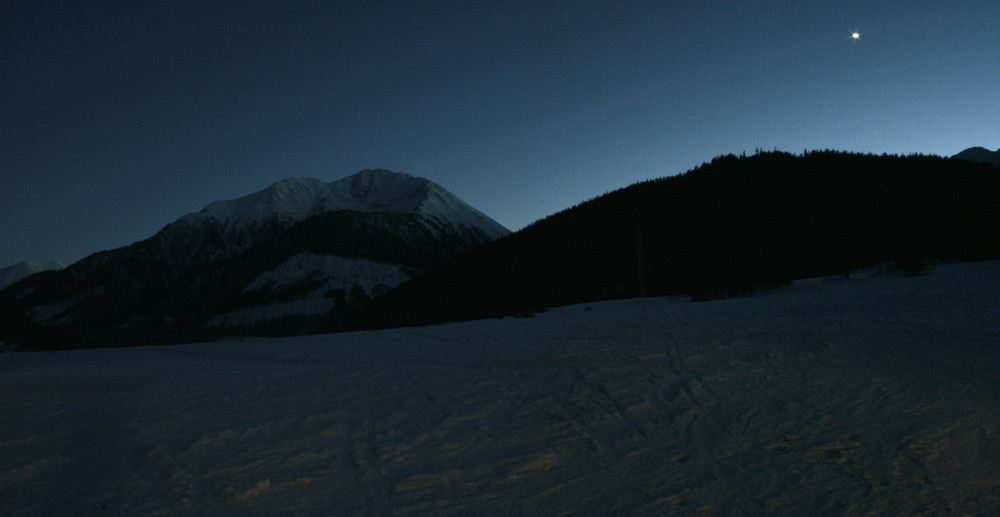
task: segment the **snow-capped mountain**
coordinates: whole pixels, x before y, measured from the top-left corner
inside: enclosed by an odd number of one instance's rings
[[[422,215],[430,226],[442,225],[462,226],[480,231],[485,239],[492,240],[509,233],[509,231],[437,184],[428,180],[383,169],[366,170],[338,181],[328,183],[312,178],[291,178],[280,181],[261,191],[236,199],[211,203],[199,212],[184,216],[179,221],[195,224],[211,221],[219,223],[228,230],[243,230],[257,228],[271,221],[299,222],[324,212],[344,210],[354,211]]]
[[[18,263],[4,268],[0,268],[0,289],[12,284],[15,282],[38,272],[63,269],[65,266],[59,262],[53,261],[42,263],[30,261],[23,261]]]
[[[991,151],[982,147],[971,147],[953,156],[953,158],[969,161],[990,163],[997,166],[1000,166],[1000,148],[996,151]]]
[[[366,170],[331,183],[311,178],[284,179],[261,191],[232,200],[213,202],[200,211],[181,217],[150,238],[119,249],[94,254],[59,273],[33,283],[20,284],[3,295],[33,320],[102,342],[127,343],[129,336],[154,333],[167,343],[249,332],[279,334],[303,332],[313,317],[375,297],[456,254],[506,235],[508,230],[435,183],[425,179],[385,170]]]

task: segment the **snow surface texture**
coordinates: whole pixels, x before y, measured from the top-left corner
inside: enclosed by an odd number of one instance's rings
[[[486,320],[432,327],[241,342],[48,353],[0,354],[0,515],[413,515],[865,515],[997,515],[1000,502],[1000,261],[940,266],[921,277],[852,275],[848,280],[799,282],[783,291],[747,298],[695,303],[673,298],[636,299],[563,307],[530,318]]]
[[[29,261],[23,261],[16,264],[4,268],[0,268],[0,289],[1,289],[15,282],[32,274],[43,271],[63,269],[65,266],[58,262],[52,261],[45,263],[41,263]]]
[[[186,215],[179,220],[195,224],[208,220],[221,222],[227,230],[241,230],[253,227],[273,218],[288,221],[301,221],[327,211],[346,210],[367,212],[414,213],[436,219],[441,222],[482,229],[492,240],[506,235],[509,231],[437,184],[425,179],[381,169],[362,171],[354,175],[329,183],[313,178],[291,178],[280,181],[264,190],[236,199],[211,203],[200,212]]]

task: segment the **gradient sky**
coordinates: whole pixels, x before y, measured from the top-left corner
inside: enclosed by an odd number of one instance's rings
[[[1000,148],[1000,4],[997,0],[840,2],[767,1],[631,2],[540,1],[516,2],[359,2],[13,1],[0,6],[0,170],[0,267],[23,260],[72,262],[96,251],[118,247],[151,236],[166,224],[213,201],[247,195],[285,177],[306,176],[332,181],[366,168],[386,168],[432,179],[512,230],[580,202],[634,182],[683,172],[720,154],[775,148],[798,153],[807,149],[952,155],[970,146]]]

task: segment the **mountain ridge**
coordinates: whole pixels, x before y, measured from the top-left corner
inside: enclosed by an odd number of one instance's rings
[[[38,323],[66,330],[73,338],[89,340],[93,345],[134,344],[141,340],[164,343],[209,339],[243,333],[300,333],[308,317],[367,300],[469,248],[476,247],[510,232],[430,180],[382,169],[366,170],[330,183],[310,178],[289,178],[242,198],[208,204],[202,211],[180,217],[149,238],[121,248],[95,253],[62,271],[2,291],[4,298]]]
[[[483,227],[491,239],[502,236],[510,232],[433,181],[385,169],[365,169],[355,174],[329,183],[310,177],[285,178],[260,191],[235,199],[217,201],[209,204],[200,211],[181,216],[176,222],[200,223],[208,221],[217,221],[227,228],[244,229],[253,227],[273,217],[298,222],[323,212],[343,210],[365,212],[414,213],[443,220],[458,220]],[[472,215],[461,213],[456,207],[460,207]]]
[[[952,158],[969,161],[978,162],[985,162],[993,165],[1000,166],[1000,148],[996,151],[991,151],[983,147],[976,146],[964,150],[952,156]]]
[[[30,261],[21,261],[17,263],[6,267],[0,268],[0,290],[26,277],[39,272],[54,270],[60,270],[66,267],[65,265],[56,261],[43,262],[45,263]]]

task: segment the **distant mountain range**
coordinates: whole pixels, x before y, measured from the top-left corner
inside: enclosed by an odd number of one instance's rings
[[[953,156],[953,158],[970,161],[979,162],[987,162],[1000,167],[1000,148],[996,151],[989,151],[988,149],[981,147],[971,147]]]
[[[367,170],[332,183],[309,178],[285,179],[261,191],[237,199],[212,203],[199,212],[185,215],[150,238],[122,248],[94,254],[65,269],[32,276],[0,292],[2,299],[36,322],[63,333],[69,341],[87,345],[134,345],[203,340],[238,334],[290,334],[307,332],[316,316],[372,299],[456,254],[509,234],[508,230],[430,180],[385,170]]]

